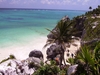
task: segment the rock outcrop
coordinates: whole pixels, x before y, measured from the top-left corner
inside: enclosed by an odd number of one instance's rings
[[[47,49],[46,53],[47,55],[47,59],[51,59],[52,60],[58,55],[62,53],[62,49],[60,45],[52,45]]]
[[[10,59],[10,60],[3,62],[5,63],[0,64],[0,71],[1,75],[32,75],[34,73],[35,69],[36,68],[29,68],[28,65],[30,63],[23,62],[20,60],[14,59]]]
[[[55,60],[57,65],[61,64],[59,65],[61,65],[63,61],[62,56],[63,58],[62,54],[63,56],[63,52],[64,50],[61,45],[51,45],[47,50],[46,52],[47,56],[47,61],[46,62],[51,60]]]
[[[35,57],[41,59],[43,59],[43,55],[41,51],[37,50],[34,50],[29,53],[29,57]]]
[[[13,59],[9,59],[4,62],[3,61],[0,65],[0,75],[32,75],[37,69],[37,68],[41,66],[42,65],[40,65],[42,61],[43,63],[43,55],[41,51],[33,50],[35,51],[31,51],[29,55],[29,58],[28,58],[24,60]]]

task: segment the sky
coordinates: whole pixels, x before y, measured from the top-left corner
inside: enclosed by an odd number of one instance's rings
[[[95,8],[99,5],[100,5],[100,0],[0,0],[0,8],[30,8],[35,9],[33,8],[38,9],[63,9],[78,10],[88,10],[90,6],[94,9]]]

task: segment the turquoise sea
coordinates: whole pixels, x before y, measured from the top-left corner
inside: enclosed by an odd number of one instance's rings
[[[53,10],[41,9],[43,10],[39,9],[0,9],[0,49],[12,46],[14,45],[27,44],[33,41],[33,43],[36,39],[40,39],[41,41],[41,37],[47,37],[45,36],[49,33],[46,29],[46,28],[53,29],[56,25],[59,20],[66,15],[68,15],[70,18],[71,19],[76,16],[79,15],[83,14],[87,11],[71,10]]]

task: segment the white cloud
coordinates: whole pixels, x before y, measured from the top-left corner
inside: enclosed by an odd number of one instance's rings
[[[72,0],[41,0],[41,3],[46,4],[61,4],[59,5],[67,4],[71,3]]]
[[[54,4],[56,2],[52,0],[41,0],[41,3],[46,4]]]
[[[27,0],[23,0],[23,4],[27,4],[34,3],[38,0],[29,0],[31,1]]]
[[[71,2],[71,0],[62,0],[62,4],[72,3]]]
[[[36,2],[38,0],[11,0],[10,4],[28,4]]]

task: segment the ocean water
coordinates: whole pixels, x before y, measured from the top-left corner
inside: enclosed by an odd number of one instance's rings
[[[47,37],[45,36],[49,33],[46,29],[46,28],[51,29],[53,29],[56,25],[59,20],[66,15],[68,15],[70,18],[71,19],[76,16],[79,15],[83,14],[86,12],[84,11],[80,11],[76,10],[78,11],[73,10],[75,11],[69,10],[48,10],[32,9],[29,10],[25,9],[0,9],[0,49],[2,50],[3,48],[7,48],[11,46],[17,46],[15,47],[24,46],[26,44],[31,44],[29,43],[33,44],[30,42],[36,42],[36,40],[42,40],[43,37]]]

